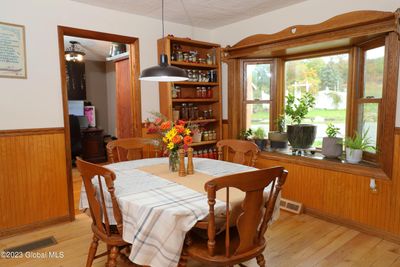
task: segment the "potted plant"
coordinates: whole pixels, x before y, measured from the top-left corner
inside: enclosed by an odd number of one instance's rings
[[[346,155],[346,161],[350,163],[355,164],[359,163],[362,159],[362,155],[363,151],[367,149],[371,149],[376,150],[376,149],[372,144],[370,140],[371,139],[367,137],[368,131],[368,130],[363,134],[359,134],[357,131],[353,137],[346,137],[345,139]]]
[[[188,127],[191,131],[192,135],[192,142],[194,143],[198,143],[202,141],[202,133],[200,129],[198,124],[189,124]]]
[[[246,129],[241,129],[239,134],[238,139],[243,140],[249,140],[250,138],[253,134],[252,130],[250,127],[247,131]]]
[[[266,137],[265,130],[263,128],[259,127],[254,131],[253,136],[254,141],[257,145],[262,152],[266,146],[266,142],[265,135]]]
[[[276,121],[277,127],[277,131],[270,131],[268,134],[268,138],[270,142],[270,145],[272,149],[286,148],[287,146],[288,141],[287,134],[284,130],[285,126],[285,116],[281,114]]]
[[[306,93],[300,98],[295,98],[294,95],[290,94],[286,97],[286,101],[285,110],[286,115],[290,117],[293,124],[287,126],[288,139],[293,149],[306,149],[311,147],[314,142],[316,135],[316,131],[317,129],[315,125],[307,124],[301,124],[302,121],[308,113],[310,109],[314,107],[315,103],[315,97],[310,93]]]
[[[343,148],[342,147],[343,143],[343,139],[338,137],[336,137],[340,130],[340,129],[336,127],[331,123],[329,123],[327,128],[326,131],[327,137],[323,137],[322,148],[322,153],[325,157],[330,158],[336,158],[342,155]]]

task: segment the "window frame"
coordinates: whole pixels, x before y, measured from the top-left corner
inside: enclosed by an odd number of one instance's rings
[[[326,51],[320,51],[308,53],[304,53],[300,55],[297,55],[282,57],[282,67],[281,88],[278,89],[278,91],[282,91],[282,97],[279,101],[281,107],[279,107],[283,114],[284,113],[286,84],[285,77],[286,70],[285,65],[286,67],[286,62],[290,61],[306,59],[328,56],[333,56],[343,54],[348,54],[348,77],[347,84],[348,84],[346,100],[346,117],[345,124],[346,128],[345,130],[345,134],[349,134],[349,130],[348,126],[350,122],[349,118],[352,115],[348,108],[351,101],[352,91],[354,90],[351,84],[351,72],[353,61],[351,60],[352,54],[351,48],[339,48],[337,49],[333,49]]]
[[[243,110],[241,118],[241,129],[247,128],[246,121],[246,112],[248,104],[269,104],[269,127],[270,131],[275,130],[276,126],[273,122],[275,121],[277,116],[276,109],[277,105],[276,82],[276,60],[272,59],[246,59],[241,61],[242,70],[241,72],[242,78],[241,80],[242,84],[241,89],[242,87],[241,94],[242,98],[240,102],[241,102],[241,110]],[[270,66],[271,77],[270,84],[270,100],[261,100],[257,99],[251,100],[247,100],[247,65],[254,65],[257,64],[269,64]]]
[[[377,138],[376,145],[378,149],[375,153],[371,153],[364,150],[363,156],[363,160],[378,163],[381,161],[381,156],[380,147],[382,146],[383,126],[382,116],[383,112],[382,107],[384,102],[386,102],[383,98],[385,94],[386,87],[384,86],[385,74],[387,70],[385,65],[387,60],[386,55],[387,52],[386,45],[387,47],[386,36],[373,39],[358,45],[355,48],[358,54],[358,69],[356,78],[356,86],[354,96],[354,107],[352,111],[354,115],[353,118],[353,125],[351,125],[351,135],[354,135],[356,131],[359,131],[359,125],[358,123],[360,115],[359,112],[359,107],[363,104],[373,103],[378,104]],[[365,67],[366,53],[367,51],[384,45],[385,52],[384,59],[384,63],[382,87],[382,94],[381,98],[364,98],[365,79],[364,81]]]
[[[389,33],[374,39],[369,40],[361,44],[354,44],[349,46],[319,51],[315,51],[299,54],[265,58],[253,59],[240,59],[240,69],[241,89],[239,102],[243,111],[246,105],[245,92],[246,73],[245,70],[246,64],[253,63],[267,63],[271,64],[271,92],[270,111],[270,131],[276,130],[275,122],[279,114],[284,114],[285,86],[285,64],[287,61],[348,53],[349,57],[349,63],[347,97],[346,120],[346,136],[353,136],[358,127],[358,111],[359,101],[370,102],[379,102],[377,144],[378,150],[375,154],[366,152],[363,153],[363,160],[382,168],[387,175],[391,176],[392,168],[393,152],[394,148],[387,145],[387,142],[382,142],[382,136],[389,136],[394,138],[394,129],[395,125],[394,121],[387,121],[384,116],[391,116],[392,119],[396,114],[395,103],[392,106],[388,107],[387,103],[392,103],[397,101],[396,92],[389,92],[388,87],[393,88],[388,79],[394,81],[395,70],[398,70],[398,62],[394,67],[389,65],[392,54],[398,57],[399,51],[396,51],[397,43],[397,36],[393,33]],[[363,91],[362,87],[363,83],[364,67],[363,61],[365,56],[363,52],[383,45],[385,46],[383,86],[381,99],[368,99],[360,100],[360,95]],[[240,126],[242,130],[245,126],[245,112],[242,112]],[[262,101],[253,103],[258,103],[262,104]]]

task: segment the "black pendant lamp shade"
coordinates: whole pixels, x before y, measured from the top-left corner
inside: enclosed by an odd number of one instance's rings
[[[168,64],[168,59],[167,55],[163,53],[163,54],[160,55],[160,63],[158,66],[154,66],[146,69],[142,71],[140,78],[140,80],[149,81],[169,82],[178,81],[183,81],[188,80],[188,77],[186,71],[182,69]]]
[[[188,76],[185,70],[174,66],[170,66],[168,63],[168,58],[166,54],[162,53],[160,56],[160,64],[157,66],[151,67],[144,70],[142,72],[139,79],[142,80],[147,81],[170,82],[179,81],[183,81],[188,80]],[[164,0],[162,0],[162,39],[163,37],[162,44],[162,51],[164,51],[164,41],[165,43],[164,36]]]

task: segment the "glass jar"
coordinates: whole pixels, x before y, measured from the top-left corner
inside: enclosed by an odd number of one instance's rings
[[[198,107],[194,106],[196,107],[193,107],[193,118],[194,116],[193,120],[197,120],[199,116],[199,112]]]
[[[207,92],[205,87],[202,87],[201,90],[201,98],[206,98],[207,96]]]
[[[201,98],[202,96],[202,92],[201,89],[202,91],[201,87],[196,87],[196,98]]]
[[[208,65],[212,65],[213,63],[212,58],[210,54],[207,54],[206,62]]]
[[[212,132],[212,140],[216,140],[217,139],[216,136],[216,132],[214,129]]]
[[[192,78],[194,82],[200,81],[199,80],[198,71],[196,70],[192,70],[192,73],[193,77]]]
[[[210,105],[208,112],[209,118],[212,119],[213,117],[213,110],[211,106]]]
[[[176,60],[179,61],[183,61],[183,55],[182,51],[177,51],[177,53]]]
[[[183,61],[188,62],[189,62],[189,53],[188,52],[184,52],[183,55]]]
[[[208,158],[213,159],[213,152],[211,148],[208,150]]]
[[[171,96],[173,99],[177,98],[177,91],[175,87],[173,86],[171,89]]]
[[[188,111],[187,104],[185,103],[183,103],[181,108],[180,115],[180,119],[184,120],[188,120]]]
[[[207,90],[207,98],[213,98],[213,92],[211,87],[208,87]]]
[[[205,119],[209,119],[209,114],[208,110],[204,110],[203,113],[204,120]]]
[[[208,131],[204,131],[202,135],[202,140],[204,141],[208,141],[209,140],[209,136]]]
[[[193,104],[194,103],[189,103],[188,106],[188,118],[189,120],[193,120],[194,119]]]
[[[175,86],[176,98],[181,98],[181,87],[179,86]]]

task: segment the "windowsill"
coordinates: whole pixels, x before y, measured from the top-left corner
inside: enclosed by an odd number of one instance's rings
[[[350,164],[343,160],[339,159],[327,159],[321,154],[317,152],[313,155],[312,154],[302,155],[293,155],[289,149],[284,150],[280,150],[272,151],[265,150],[261,152],[259,157],[264,159],[290,163],[304,166],[317,168],[339,172],[349,173],[350,174],[363,176],[387,180],[391,180],[384,172],[381,168],[375,164],[369,162],[363,161],[358,164]]]

